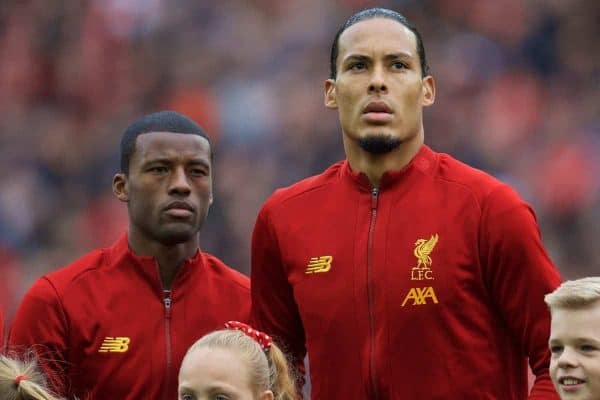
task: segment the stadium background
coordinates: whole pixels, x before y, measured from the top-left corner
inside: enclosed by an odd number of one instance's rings
[[[80,256],[95,247],[111,244],[126,227],[126,209],[111,194],[110,181],[117,169],[119,138],[125,127],[142,114],[160,109],[176,109],[194,118],[209,132],[215,147],[215,202],[201,236],[202,247],[243,272],[249,273],[249,243],[256,214],[263,201],[276,188],[317,172],[343,157],[337,114],[323,107],[323,80],[327,77],[330,45],[337,27],[351,14],[367,6],[386,6],[406,14],[421,31],[438,90],[436,104],[425,112],[426,142],[436,150],[447,152],[512,184],[536,210],[546,246],[565,279],[600,273],[600,164],[599,29],[600,2],[575,0],[410,0],[398,1],[336,0],[234,0],[212,1],[153,0],[82,0],[45,1],[3,0],[0,6],[0,299],[9,320],[23,293],[37,277]]]

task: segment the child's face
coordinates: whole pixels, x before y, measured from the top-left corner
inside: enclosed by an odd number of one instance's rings
[[[595,400],[600,399],[600,302],[596,302],[591,305],[580,309],[555,309],[552,313],[551,332],[549,344],[552,355],[550,366],[550,374],[555,387],[562,400]]]
[[[234,351],[222,348],[200,347],[185,357],[180,368],[179,377],[178,400],[273,400],[272,391],[266,391],[255,397],[251,386],[249,368]]]

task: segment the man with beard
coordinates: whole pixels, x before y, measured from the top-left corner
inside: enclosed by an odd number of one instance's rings
[[[346,159],[317,175],[275,192],[264,204],[255,224],[252,247],[252,292],[254,325],[277,339],[294,357],[298,367],[308,352],[313,399],[524,399],[528,397],[527,359],[536,378],[529,399],[557,398],[548,375],[549,355],[547,348],[550,318],[542,297],[559,285],[560,278],[544,249],[532,209],[509,186],[484,173],[424,145],[423,108],[435,103],[435,79],[430,75],[420,34],[401,14],[377,7],[356,13],[341,27],[332,45],[330,78],[325,81],[325,106],[339,113]]]
[[[112,187],[117,198],[128,205],[129,231],[109,248],[95,250],[73,263],[38,280],[24,297],[10,330],[8,343],[14,349],[35,349],[55,391],[66,398],[105,400],[112,399],[177,399],[177,375],[184,353],[198,338],[232,319],[248,320],[250,311],[249,279],[199,248],[199,232],[212,203],[212,152],[208,137],[196,123],[181,114],[164,111],[143,116],[126,129],[121,140],[121,171],[114,176]]]

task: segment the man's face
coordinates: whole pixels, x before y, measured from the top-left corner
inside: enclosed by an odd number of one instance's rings
[[[192,134],[182,134],[167,132],[152,132],[139,135],[136,140],[135,151],[131,157],[128,175],[120,174],[114,177],[113,188],[119,199],[128,203],[130,226],[130,235],[138,235],[139,239],[153,241],[168,245],[183,243],[196,238],[212,203],[212,186],[211,153],[209,142],[203,137]]]
[[[340,37],[338,43],[337,76],[335,80],[330,79],[325,82],[325,103],[328,108],[337,109],[344,134],[354,140],[362,140],[370,136],[385,137],[402,142],[410,139],[422,132],[422,108],[434,103],[434,85],[432,76],[422,77],[415,35],[407,28],[397,21],[385,18],[374,18],[359,22],[345,30]]]
[[[552,313],[551,332],[549,344],[552,355],[550,366],[550,375],[557,391],[563,400],[595,400],[600,399],[600,300],[590,306],[578,309],[555,309]]]

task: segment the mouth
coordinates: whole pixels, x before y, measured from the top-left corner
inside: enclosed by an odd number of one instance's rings
[[[586,380],[574,377],[569,376],[565,376],[558,379],[558,383],[560,384],[561,389],[567,392],[574,392],[582,388],[586,382]]]
[[[393,111],[385,102],[381,101],[371,101],[363,110],[363,118],[369,122],[378,123],[382,123],[387,122],[392,119],[393,115]]]
[[[189,217],[194,214],[195,210],[193,206],[186,202],[180,201],[175,201],[168,204],[164,209],[165,213],[173,217],[178,218],[185,218]]]

